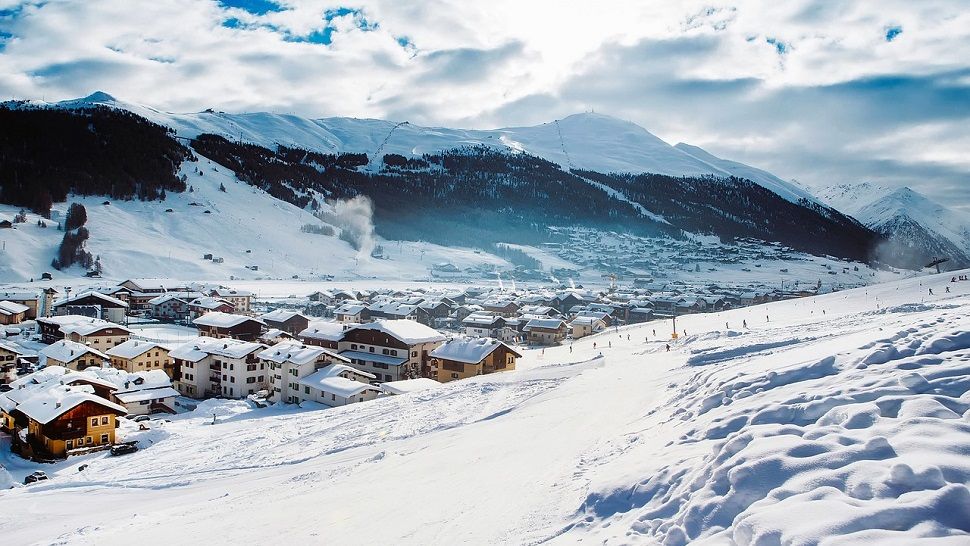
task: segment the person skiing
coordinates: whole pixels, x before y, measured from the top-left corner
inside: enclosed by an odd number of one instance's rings
[[[593,344],[594,351],[596,349],[597,345],[597,344],[595,341]]]
[[[743,319],[743,328],[747,328],[748,327],[747,324],[746,319]]]
[[[656,330],[654,329],[653,328],[652,332],[655,337],[656,335]]]
[[[669,343],[667,344],[666,345],[666,351],[668,352],[670,351],[670,347]]]
[[[950,293],[950,287],[948,286],[945,287],[945,292],[948,293]]]
[[[932,288],[927,289],[929,290],[929,295],[934,295]]]
[[[608,341],[608,348],[612,348],[612,342],[610,341]]]

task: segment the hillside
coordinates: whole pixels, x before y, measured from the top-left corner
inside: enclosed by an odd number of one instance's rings
[[[604,333],[559,348],[525,349],[517,370],[450,383],[439,389],[332,409],[277,407],[255,409],[242,402],[213,400],[168,422],[153,421],[147,433],[126,422],[120,433],[139,442],[141,451],[118,458],[98,453],[45,467],[51,481],[0,492],[0,527],[10,543],[129,544],[133,535],[154,542],[178,535],[204,541],[370,544],[627,543],[753,545],[776,544],[965,544],[970,536],[970,436],[967,368],[970,358],[970,282],[949,283],[949,275],[926,276],[879,286],[677,320],[684,335],[665,350],[669,322],[647,323]],[[35,466],[7,458],[1,462],[18,481]]]
[[[970,217],[948,208],[907,187],[892,188],[866,182],[858,184],[840,184],[818,189],[819,197],[834,207],[851,215],[872,229],[887,236],[892,242],[879,250],[898,263],[918,268],[936,257],[947,257],[952,261],[946,266],[951,269],[970,266]]]

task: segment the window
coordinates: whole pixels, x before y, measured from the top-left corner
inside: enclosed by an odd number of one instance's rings
[[[459,375],[460,374],[452,372],[451,374],[451,378],[454,379],[458,379]]]
[[[392,376],[389,374],[385,374],[384,377],[385,377],[385,381],[390,381],[392,380]]]
[[[351,348],[352,350],[356,350],[357,349],[357,345],[355,344],[351,344]]]
[[[141,405],[147,405],[151,402],[148,400],[143,400],[138,403]]]
[[[305,386],[304,388],[305,394],[309,395],[310,394],[310,390],[309,386]]]
[[[96,417],[92,417],[91,420],[91,426],[95,427],[98,426],[98,418]]]
[[[102,416],[101,419],[101,424],[104,425],[108,425],[109,423],[109,417],[107,416]]]
[[[375,352],[375,348],[373,346],[369,348],[369,352],[373,353]]]
[[[335,394],[331,394],[331,398],[334,402],[335,400]]]
[[[382,350],[382,354],[387,355],[389,354],[389,350],[385,348],[383,349]]]
[[[397,350],[392,350],[394,349],[390,350],[390,354],[393,356],[397,356],[398,352]]]
[[[230,383],[234,383],[235,381],[235,376],[231,376],[230,379],[229,377]]]
[[[262,375],[258,376],[258,382],[264,382],[264,377],[265,376]]]
[[[100,442],[101,444],[105,444],[109,442],[109,435],[107,434],[102,434],[100,440]]]
[[[67,440],[66,443],[66,449],[68,450],[73,449],[73,441],[71,440]]]
[[[85,443],[89,445],[92,444],[93,444],[93,437],[89,436],[85,437]]]
[[[291,368],[290,371],[291,375],[296,376],[294,377],[298,376],[298,370],[295,368]]]
[[[413,357],[417,357],[418,355],[417,351],[412,351],[411,356]]]

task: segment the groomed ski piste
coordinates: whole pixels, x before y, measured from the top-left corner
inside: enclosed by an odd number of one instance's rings
[[[815,297],[677,319],[680,338],[671,342],[669,320],[624,327],[554,348],[525,350],[517,370],[447,384],[441,388],[332,409],[277,406],[258,410],[238,401],[211,401],[140,433],[127,423],[121,431],[141,445],[138,453],[117,457],[95,454],[44,467],[51,480],[0,492],[0,533],[4,544],[157,544],[173,542],[255,544],[566,544],[843,545],[970,544],[970,281],[949,282],[956,273],[926,276]],[[4,445],[2,462],[16,483],[39,466],[13,459]]]

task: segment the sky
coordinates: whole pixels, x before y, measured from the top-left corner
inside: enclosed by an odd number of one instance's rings
[[[315,0],[73,0],[0,0],[0,99],[64,100],[103,90],[121,99],[171,111],[270,111],[316,117],[344,116],[381,118],[435,126],[482,128],[536,124],[590,110],[635,122],[670,143],[688,142],[723,157],[762,167],[783,178],[810,186],[863,181],[909,186],[945,204],[970,212],[970,12],[966,0],[872,1],[827,0],[749,1],[626,1],[456,0],[335,2]]]

